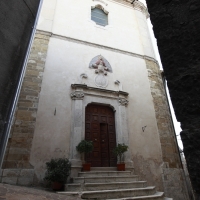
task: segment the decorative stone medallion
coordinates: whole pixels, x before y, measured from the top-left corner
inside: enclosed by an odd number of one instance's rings
[[[84,96],[84,93],[80,91],[76,91],[72,93],[71,92],[71,96],[72,100],[83,100]]]
[[[96,70],[95,71],[95,72],[97,75],[94,80],[95,84],[99,87],[106,88],[108,84],[107,72],[112,72],[112,69],[108,61],[104,58],[102,57],[104,56],[99,55],[92,59],[92,61],[90,63],[89,67]]]
[[[127,106],[129,102],[127,99],[123,98],[119,98],[118,100],[120,105],[123,106]]]
[[[104,88],[106,88],[108,84],[108,80],[105,75],[101,74],[98,74],[95,78],[95,82],[96,86]]]

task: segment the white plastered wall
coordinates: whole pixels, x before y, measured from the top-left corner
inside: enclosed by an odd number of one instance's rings
[[[112,67],[113,73],[108,73],[107,77],[109,81],[108,87],[106,89],[118,91],[119,87],[114,82],[118,79],[123,85],[123,90],[129,93],[128,99],[129,101],[127,116],[128,120],[130,148],[132,154],[138,153],[144,157],[161,159],[159,139],[156,122],[154,109],[145,62],[143,59],[138,58],[110,51],[72,42],[62,40],[55,38],[51,38],[50,41],[42,86],[37,117],[36,129],[34,136],[31,160],[32,164],[40,171],[44,166],[45,161],[55,157],[69,156],[70,139],[72,102],[70,95],[72,91],[71,84],[80,83],[80,74],[84,73],[87,74],[88,78],[84,80],[85,84],[92,87],[96,87],[94,81],[95,75],[95,70],[89,68],[89,64],[93,57],[101,54],[108,60]],[[145,132],[142,132],[142,126],[147,126]],[[56,116],[54,113],[56,107]]]
[[[53,33],[53,34],[85,41],[110,47],[151,57],[155,57],[153,50],[147,25],[146,19],[146,15],[140,11],[134,9],[133,7],[118,3],[115,1],[105,1],[107,5],[97,1],[89,0],[44,0],[44,1],[39,21],[37,29]],[[108,15],[109,25],[105,27],[100,26],[95,24],[91,19],[91,7],[98,4],[102,6],[110,13]]]
[[[144,55],[154,58],[154,54],[149,36],[148,29],[145,23],[145,15],[139,11],[124,5],[111,1],[107,1],[106,9],[109,13],[109,26],[105,27],[100,27],[90,20],[90,12],[91,8],[95,3],[91,0],[45,0],[42,11],[38,27],[39,30],[54,33],[50,39],[40,97],[36,125],[31,153],[31,163],[34,167],[39,180],[44,174],[45,166],[45,162],[56,157],[70,157],[70,144],[71,140],[70,136],[72,120],[73,120],[71,92],[71,84],[80,83],[80,76],[83,72],[89,76],[84,81],[88,86],[95,87],[94,79],[96,75],[93,69],[89,69],[89,63],[95,56],[100,55],[104,56],[109,62],[114,72],[107,75],[109,83],[106,89],[118,91],[119,87],[114,83],[117,79],[122,83],[124,91],[129,93],[129,104],[127,108],[127,119],[130,148],[130,152],[132,156],[139,155],[146,159],[156,160],[160,165],[162,162],[160,144],[153,103],[145,61],[142,57],[136,57],[129,53]],[[154,173],[160,176],[159,169],[154,169]],[[105,46],[110,48],[99,47],[99,45]],[[146,126],[144,133],[142,127]],[[52,2],[51,7],[48,1]]]

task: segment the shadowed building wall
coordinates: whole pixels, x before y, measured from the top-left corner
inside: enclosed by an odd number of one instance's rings
[[[2,0],[0,2],[1,13],[0,11],[0,47],[1,45],[0,54],[0,157],[3,157],[4,147],[7,140],[5,133],[8,126],[9,118],[15,95],[17,87],[20,77],[22,70],[23,64],[34,25],[39,3],[39,0],[12,0],[8,1]]]
[[[183,143],[184,151],[191,180],[196,195],[196,199],[200,199],[200,173],[199,169],[200,165],[200,127],[199,123],[200,119],[200,80],[199,82],[200,74],[200,59],[199,55],[200,49],[200,2],[197,0],[190,1],[186,0],[179,1],[175,0],[147,0],[148,8],[158,46],[165,74],[168,84],[170,94],[177,119],[181,124],[182,129],[181,136]]]

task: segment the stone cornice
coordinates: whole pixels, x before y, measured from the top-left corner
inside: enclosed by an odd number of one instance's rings
[[[123,4],[127,6],[132,7],[136,10],[140,11],[146,15],[146,18],[149,18],[149,15],[147,7],[141,2],[139,1],[135,1],[132,5],[132,1],[134,0],[110,0],[113,1]]]
[[[133,3],[134,9],[135,9],[139,11],[140,11],[146,15],[146,18],[149,18],[149,15],[147,7],[142,3],[138,1],[136,1]]]
[[[153,58],[148,56],[135,53],[127,51],[114,48],[103,45],[98,44],[89,42],[87,41],[85,41],[77,39],[64,36],[59,35],[44,31],[37,30],[37,34],[38,33],[50,36],[54,38],[56,38],[68,41],[77,43],[90,46],[111,51],[115,52],[120,53],[134,57],[135,57],[146,60],[152,61],[159,65],[158,61],[157,60]]]
[[[72,99],[76,100],[77,98],[77,93],[79,98],[80,96],[82,97],[78,99],[80,99],[86,95],[98,96],[107,98],[118,99],[122,101],[119,101],[123,106],[122,99],[124,103],[126,100],[127,104],[126,105],[128,104],[128,100],[125,99],[128,97],[129,93],[122,91],[118,91],[103,89],[101,88],[91,87],[84,84],[72,84],[71,87],[73,90],[73,92],[71,94]]]

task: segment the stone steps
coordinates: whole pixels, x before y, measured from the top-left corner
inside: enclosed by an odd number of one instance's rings
[[[147,186],[146,181],[139,181],[139,177],[136,175],[132,175],[131,171],[123,171],[125,172],[116,171],[116,168],[107,168],[100,169],[102,168],[92,168],[92,171],[88,172],[79,172],[77,177],[75,177],[73,183],[66,185],[66,192],[60,192],[60,194],[67,195],[75,195],[80,196],[84,199],[120,199],[129,200],[133,199],[148,200],[168,200],[164,196],[164,192],[156,192],[155,186]]]
[[[89,172],[98,171],[102,171],[100,172],[107,171],[117,171],[117,167],[91,167],[91,171]]]
[[[74,178],[74,183],[99,183],[116,182],[123,182],[138,181],[138,176],[136,175],[133,175],[129,176],[107,176],[91,177],[78,177]]]
[[[129,171],[92,171],[88,172],[80,172],[78,173],[78,177],[90,177],[105,176],[130,176],[131,174],[131,172]]]
[[[111,199],[114,200],[169,200],[167,199],[169,198],[165,198],[164,196],[164,192],[157,192],[153,195],[144,196],[132,197],[121,198],[115,199]],[[173,199],[169,199],[170,200],[171,200]],[[108,198],[107,200],[109,200]]]
[[[155,188],[156,187],[147,187],[145,188],[137,188],[123,189],[107,190],[91,191],[87,191],[82,193],[81,198],[86,199],[110,199],[121,198],[130,197],[143,196],[152,195],[156,193]]]
[[[101,183],[90,183],[80,184],[82,183],[74,184],[68,184],[66,190],[69,191],[88,191],[105,190],[122,189],[137,188],[141,188],[146,187],[146,181],[134,181],[132,182],[119,182]]]

